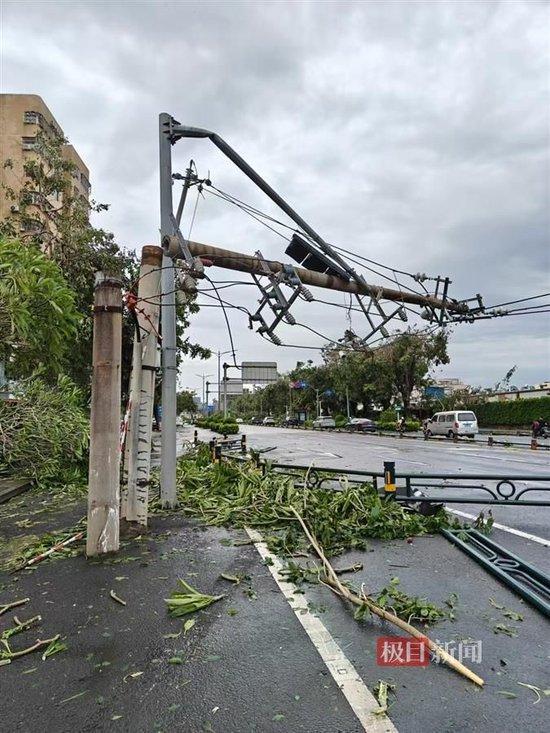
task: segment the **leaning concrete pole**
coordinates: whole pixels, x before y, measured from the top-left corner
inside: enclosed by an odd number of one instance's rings
[[[97,272],[94,299],[93,369],[92,382],[87,534],[86,555],[91,556],[116,551],[119,547],[119,519],[120,421],[121,387],[122,298],[121,280]]]
[[[161,506],[174,508],[177,502],[176,497],[176,379],[177,375],[176,356],[175,270],[172,260],[166,253],[163,257],[161,283],[162,291],[161,312],[162,334],[162,431],[161,454]],[[159,149],[161,242],[165,236],[174,235],[172,192],[171,142],[169,135],[173,118],[167,113],[161,113],[159,117]]]
[[[163,253],[162,248],[155,246],[144,246],[142,252],[138,297],[136,310],[141,334],[141,351],[139,357],[140,379],[140,389],[136,404],[137,420],[136,434],[133,439],[134,447],[130,454],[130,463],[128,475],[128,492],[127,517],[128,521],[136,521],[143,526],[147,526],[150,473],[152,425],[156,368],[157,364],[157,346],[159,325],[161,272]]]

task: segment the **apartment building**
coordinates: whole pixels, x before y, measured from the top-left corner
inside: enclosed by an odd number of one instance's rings
[[[37,95],[27,94],[0,94],[0,221],[4,221],[18,212],[18,196],[29,180],[25,173],[24,167],[27,161],[40,158],[37,142],[39,134],[47,138],[65,139],[63,130],[41,97]],[[21,234],[32,234],[46,229],[51,236],[46,237],[45,246],[55,240],[55,225],[53,221],[52,212],[62,204],[63,193],[59,192],[47,197],[31,190],[26,195],[25,221],[17,223]],[[71,144],[63,144],[62,149],[63,158],[74,165],[72,172],[68,174],[67,187],[73,196],[89,200],[90,192],[89,170]],[[7,194],[10,188],[16,195],[15,201]]]

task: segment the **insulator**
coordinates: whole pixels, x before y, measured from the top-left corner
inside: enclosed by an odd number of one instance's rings
[[[271,340],[274,344],[279,346],[281,345],[281,341],[279,337],[276,334],[272,333],[270,335]]]
[[[388,338],[389,337],[389,333],[387,329],[383,326],[381,326],[379,330],[380,330],[380,332],[384,338]]]
[[[291,325],[296,325],[296,321],[293,315],[289,313],[287,313],[287,315],[285,317],[286,322]]]
[[[169,257],[174,258],[181,254],[181,249],[179,241],[177,237],[168,235],[165,235],[162,240],[162,246],[165,252]]]
[[[408,320],[408,317],[406,311],[404,307],[401,307],[398,312],[398,315],[401,320],[405,322],[409,321]]]
[[[301,292],[306,301],[311,302],[315,299],[313,295],[309,290],[309,289],[303,286],[301,288]]]

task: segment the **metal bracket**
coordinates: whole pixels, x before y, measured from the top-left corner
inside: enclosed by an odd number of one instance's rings
[[[265,334],[275,345],[280,345],[281,341],[274,331],[277,325],[283,320],[290,325],[295,325],[296,322],[289,309],[301,294],[307,300],[312,300],[312,295],[302,284],[293,266],[285,265],[282,272],[273,273],[261,252],[257,250],[255,254],[259,261],[264,272],[261,276],[251,275],[262,294],[259,308],[250,318],[250,327],[253,328],[253,323],[259,323],[258,333]],[[269,325],[262,314],[262,310],[267,306],[271,310],[275,317]],[[293,290],[291,296],[287,298],[280,287],[284,284]],[[266,276],[270,284],[266,288],[259,279]]]

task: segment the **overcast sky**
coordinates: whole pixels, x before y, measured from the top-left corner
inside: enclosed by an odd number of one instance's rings
[[[549,291],[550,8],[546,2],[261,2],[77,2],[2,0],[2,91],[41,95],[89,167],[94,197],[112,206],[96,223],[114,231],[120,244],[133,249],[158,241],[158,113],[169,112],[182,123],[210,128],[223,136],[330,242],[407,271],[449,275],[453,281],[451,295],[462,298],[482,292],[488,305]],[[451,364],[439,373],[484,385],[494,384],[516,363],[518,386],[550,379],[549,315],[514,317],[455,327],[450,341]],[[265,255],[284,260],[284,241],[227,204],[208,197],[198,203],[191,238],[251,253],[260,248]],[[214,184],[272,213],[274,207],[207,141],[181,141],[174,149],[174,169],[183,171],[191,156]],[[283,371],[300,359],[319,358],[317,351],[272,347],[248,330],[246,317],[234,311],[230,315],[239,360],[275,359]],[[213,349],[230,349],[225,325],[220,310],[206,307],[194,320],[190,336]],[[347,324],[344,310],[313,304],[298,307],[298,318],[333,338],[339,338]],[[180,384],[198,388],[197,372],[216,373],[215,361],[185,363]],[[228,300],[254,309],[257,291],[245,286],[223,290]],[[320,346],[321,339],[296,327],[281,334],[292,344]],[[183,230],[188,235],[196,195],[192,194]],[[354,313],[351,326],[361,335],[363,321]],[[215,270],[217,280],[230,279],[228,272]]]

